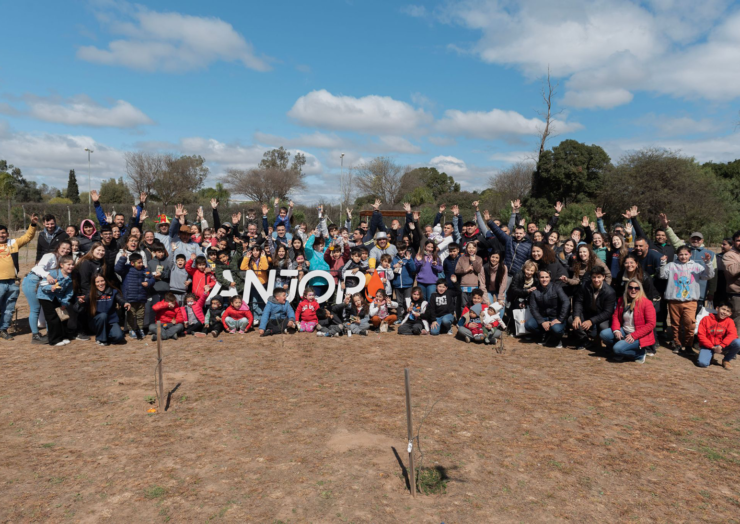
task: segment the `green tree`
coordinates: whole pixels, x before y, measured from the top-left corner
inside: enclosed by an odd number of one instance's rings
[[[51,199],[50,199],[48,203],[51,204],[65,204],[70,205],[74,203],[71,199],[63,197],[55,197]]]
[[[16,184],[13,175],[5,171],[0,172],[0,198],[7,200],[8,212],[8,222],[7,227],[12,229],[11,220],[11,202],[16,193]]]
[[[413,206],[420,206],[423,204],[433,204],[435,200],[432,190],[424,186],[420,186],[415,189],[408,195],[405,196],[403,200],[409,203]]]
[[[305,155],[297,152],[291,165],[290,160],[290,153],[282,147],[264,153],[263,158],[257,168],[248,170],[232,169],[227,170],[227,174],[223,181],[234,193],[246,196],[249,200],[260,202],[268,202],[275,198],[285,200],[291,192],[305,187],[305,174],[302,170],[306,163]]]
[[[579,202],[586,202],[594,198],[601,188],[605,171],[611,166],[610,156],[599,146],[583,144],[574,140],[565,140],[551,150],[546,150],[541,153],[532,180],[531,197],[525,202],[526,206],[535,217],[542,217],[550,213],[550,207],[559,200],[565,204]]]
[[[709,169],[718,177],[728,182],[728,188],[735,200],[740,200],[740,158],[731,162],[721,163],[708,162],[703,164],[702,167]]]
[[[75,204],[80,203],[79,190],[75,173],[75,169],[71,169],[69,173],[67,190],[66,193],[66,198],[70,200]]]
[[[214,198],[218,200],[226,206],[228,207],[228,202],[232,194],[224,187],[223,183],[219,182],[215,184],[215,188],[203,188],[198,192],[198,196],[203,200],[210,200]]]
[[[460,184],[455,182],[454,178],[448,175],[444,172],[440,173],[435,167],[420,167],[407,172],[401,177],[402,194],[410,194],[417,188],[422,186],[427,187],[435,198],[445,193],[460,192]]]
[[[117,180],[114,178],[109,179],[102,182],[100,188],[100,203],[130,203],[132,200],[132,196],[122,177]]]
[[[275,169],[284,171],[289,170],[301,172],[306,163],[305,155],[301,153],[296,153],[292,165],[289,166],[290,162],[290,153],[281,146],[279,148],[268,151],[263,154],[263,158],[260,162],[259,167],[263,169]]]

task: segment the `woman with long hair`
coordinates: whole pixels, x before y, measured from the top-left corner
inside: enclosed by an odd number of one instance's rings
[[[59,260],[63,257],[71,254],[72,246],[70,241],[65,239],[61,241],[54,252],[45,254],[26,276],[22,282],[22,286],[23,292],[27,299],[29,306],[29,322],[32,335],[32,344],[48,344],[48,337],[40,335],[39,329],[47,324],[44,321],[43,311],[37,297],[37,291],[40,282],[44,281],[54,285],[56,279],[49,273],[53,270],[58,269],[59,265]]]
[[[611,328],[603,330],[600,334],[601,338],[614,353],[614,360],[621,361],[626,358],[634,360],[639,363],[645,363],[646,350],[655,343],[654,331],[656,324],[655,310],[649,298],[645,295],[642,284],[638,279],[634,278],[627,282],[624,295],[618,299],[616,308],[612,316],[612,323]]]
[[[438,248],[433,240],[427,240],[424,244],[424,248],[418,252],[415,258],[415,262],[417,270],[416,278],[417,284],[422,291],[424,301],[428,301],[431,296],[436,290],[436,283],[440,276],[444,276],[444,272],[441,260],[438,255]],[[481,262],[480,270],[482,273],[482,259],[476,258]],[[483,282],[486,277],[482,276]],[[458,261],[458,268],[461,263]],[[459,283],[462,287],[462,282]]]
[[[111,343],[118,344],[124,342],[124,334],[120,326],[120,319],[117,310],[119,306],[127,311],[130,309],[130,304],[126,302],[119,290],[109,284],[101,273],[94,277],[90,290],[89,299],[87,303],[90,322],[98,345],[107,346]]]
[[[606,263],[607,261],[607,256],[609,249],[605,237],[602,233],[597,231],[592,234],[592,250],[597,257],[603,262]]]
[[[554,285],[562,286],[562,276],[569,276],[566,270],[561,263],[557,260],[554,252],[550,245],[542,243],[534,243],[531,250],[530,256],[531,260],[537,264],[538,269],[543,269],[549,271]],[[539,277],[535,272],[535,280]]]
[[[606,263],[610,271],[613,279],[615,278],[621,269],[623,262],[629,251],[624,237],[618,234],[614,234],[611,238],[611,248],[608,250]]]
[[[506,292],[508,280],[508,271],[506,266],[501,260],[501,256],[499,252],[494,252],[489,256],[488,272],[487,270],[488,278],[486,286],[488,292],[489,304],[498,303],[503,308],[499,313],[503,318],[506,304]]]
[[[121,244],[121,248],[116,257],[115,262],[117,263],[120,258],[124,257],[128,258],[131,254],[137,253],[140,254],[145,262],[148,260],[145,250],[141,248],[140,243],[141,245],[140,237],[133,234],[130,234],[126,236]]]
[[[87,331],[89,324],[88,320],[86,303],[89,298],[93,278],[99,274],[106,275],[107,268],[105,259],[106,249],[102,242],[96,242],[91,245],[90,251],[85,255],[79,259],[72,273],[75,297],[73,305],[69,309],[70,318],[67,327],[70,332],[77,330]],[[89,340],[89,336],[79,331],[77,338],[83,340]]]
[[[606,272],[606,282],[609,286],[612,280],[610,272],[605,263],[594,254],[591,248],[588,244],[580,244],[577,249],[577,255],[573,267],[573,273],[572,277],[565,279],[565,282],[575,290],[576,286],[583,285],[590,280],[590,274],[593,268],[597,266],[603,267]]]

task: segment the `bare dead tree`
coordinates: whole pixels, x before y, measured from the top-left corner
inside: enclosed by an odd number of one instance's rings
[[[510,166],[506,169],[494,175],[489,178],[489,187],[504,197],[504,201],[510,201],[523,198],[529,194],[532,186],[532,175],[534,171],[534,166],[531,162],[521,161]]]
[[[129,181],[128,186],[135,193],[145,192],[159,198],[162,202],[166,206],[176,201],[185,202],[192,200],[194,194],[201,189],[209,173],[209,168],[205,166],[205,159],[199,156],[185,156],[177,157],[168,153],[155,153],[138,151],[125,153],[126,169]]]
[[[543,153],[548,139],[555,135],[552,123],[556,115],[553,115],[553,98],[557,91],[558,83],[553,84],[551,78],[549,66],[548,67],[547,77],[542,81],[541,95],[545,106],[543,111],[537,112],[544,121],[545,125],[540,135],[540,145],[537,160],[539,160],[539,156]]]
[[[402,181],[402,177],[405,171],[405,167],[397,164],[389,157],[376,157],[372,161],[360,165],[356,167],[356,183],[359,190],[363,196],[368,195],[373,195],[381,199],[384,203],[391,204],[396,203],[399,199],[401,195]]]
[[[265,203],[278,198],[284,201],[293,190],[305,188],[304,175],[301,171],[290,169],[272,168],[257,168],[248,170],[232,169],[227,170],[227,175],[223,178],[223,182],[234,193],[246,196],[249,200]]]
[[[134,194],[138,194],[142,192],[151,193],[154,183],[166,169],[166,165],[170,155],[138,151],[125,153],[126,170],[129,181],[128,185]]]

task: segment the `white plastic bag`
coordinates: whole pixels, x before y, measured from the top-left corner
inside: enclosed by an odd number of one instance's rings
[[[705,306],[702,307],[697,314],[696,319],[694,334],[698,334],[699,326],[702,319],[716,312],[713,305],[712,301],[707,301]]]
[[[515,328],[515,336],[518,337],[529,333],[528,332],[525,327],[525,323],[532,317],[530,312],[528,308],[524,309],[517,308],[513,310],[513,316]]]

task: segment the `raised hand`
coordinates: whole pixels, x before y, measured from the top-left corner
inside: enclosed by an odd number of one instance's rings
[[[556,214],[560,214],[562,211],[564,207],[565,206],[561,203],[563,202],[557,201],[554,207],[556,212]]]
[[[352,215],[352,209],[350,208],[346,208],[346,212],[348,219],[350,219],[351,221]]]
[[[266,216],[268,214],[269,208],[266,204],[263,204],[261,207],[263,215],[264,216]]]
[[[590,228],[592,231],[596,231],[597,226],[595,222],[590,222]]]
[[[631,213],[630,209],[628,209],[622,214],[622,218],[623,216],[628,222],[631,218]]]
[[[633,227],[630,221],[625,224],[625,232],[626,232],[628,236],[632,234]]]
[[[512,200],[511,205],[512,209],[514,213],[517,213],[519,210],[521,206],[521,202],[520,199],[517,199],[513,201]]]
[[[181,204],[177,204],[175,207],[175,216],[178,218],[182,216],[184,216],[183,213],[183,205]]]
[[[659,216],[663,229],[667,229],[669,226],[669,220],[666,214],[664,213],[660,213]]]
[[[545,227],[543,231],[546,233],[549,233],[552,228],[551,224],[548,223]]]
[[[106,221],[108,224],[112,224],[113,223],[112,216],[110,213],[106,213],[108,214],[105,214]]]
[[[520,218],[519,225],[522,226],[526,226],[526,220],[527,219],[523,218],[521,220]]]
[[[90,193],[91,200],[94,202],[98,202],[99,200],[99,195],[97,191],[95,190],[91,190]]]
[[[203,208],[201,207],[203,206],[199,207],[197,211],[196,216],[197,221],[202,221],[204,217]]]
[[[403,202],[403,207],[406,213],[411,213],[411,207],[410,203],[406,202],[404,204]]]
[[[439,207],[439,212],[443,214],[446,208],[446,204],[441,204]]]
[[[589,217],[587,216],[583,216],[581,224],[583,228],[588,228],[589,226]]]
[[[489,209],[488,211],[487,209],[483,211],[482,215],[485,221],[487,222],[490,220],[490,216]]]
[[[219,203],[218,199],[214,198],[213,197],[210,201],[211,207],[216,210],[219,204]]]
[[[472,207],[476,209],[477,212],[479,208],[479,201],[475,200],[477,201],[472,202]]]
[[[137,208],[136,206],[132,206],[132,216],[135,216],[137,212]]]
[[[35,226],[38,222],[39,218],[38,214],[34,213],[30,216],[30,217],[31,224]]]
[[[375,209],[373,210],[378,210],[381,205],[381,201],[380,199],[376,199],[372,207]]]
[[[291,199],[289,202],[289,207],[292,208],[294,207],[294,203]]]
[[[417,223],[420,217],[420,212],[418,211],[414,211],[413,214],[413,220]]]
[[[630,209],[630,213],[633,218],[638,216],[639,214],[638,207],[636,206],[632,206]]]
[[[459,215],[459,208],[457,205],[453,205],[451,209],[453,213],[454,217],[455,216]]]
[[[145,210],[143,210],[140,215],[139,220],[142,224],[148,217],[148,212]]]
[[[597,207],[595,213],[597,219],[603,218],[605,215],[605,214],[600,207]]]

